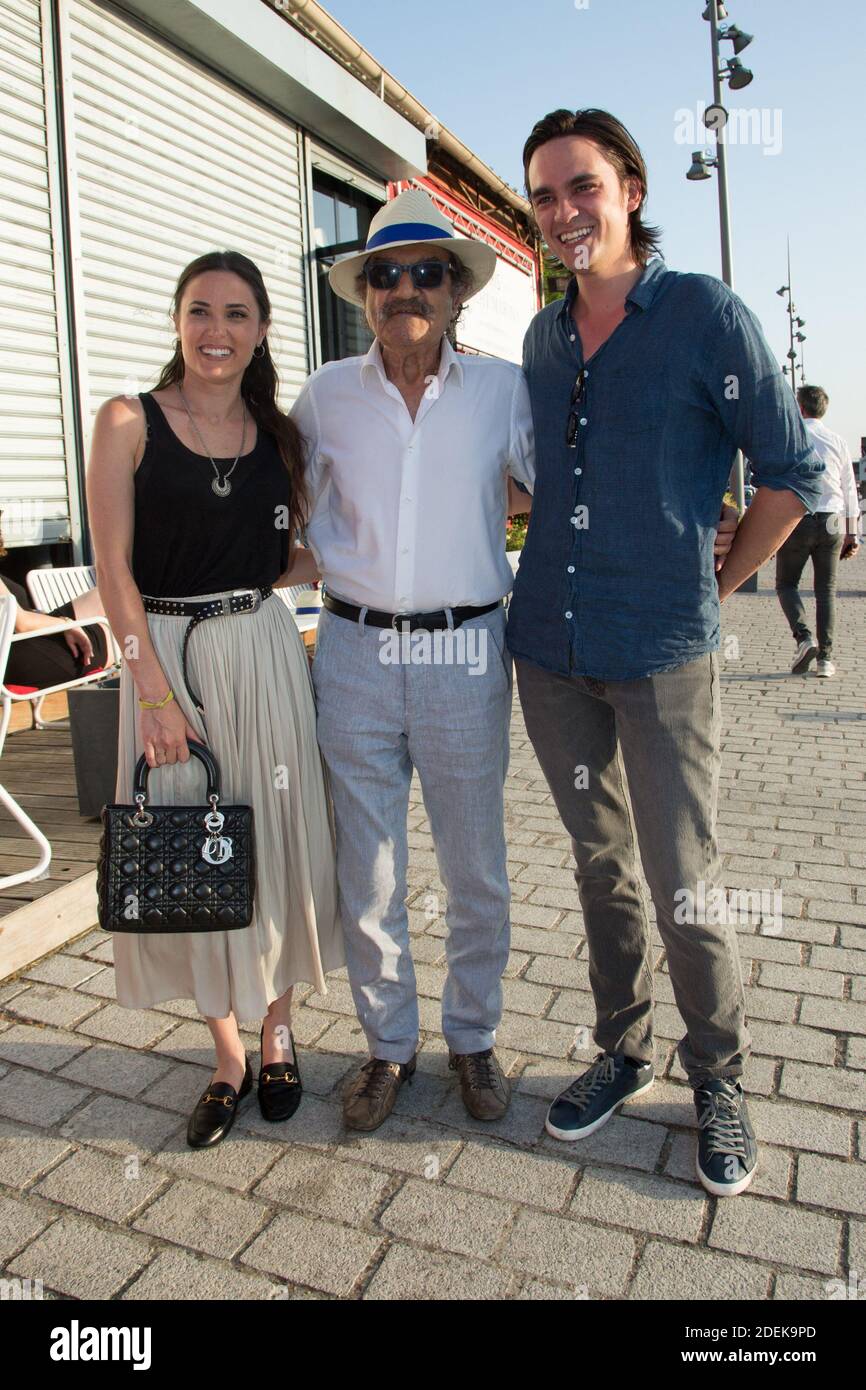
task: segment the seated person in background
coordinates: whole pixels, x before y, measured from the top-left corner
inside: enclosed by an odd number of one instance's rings
[[[11,595],[18,603],[15,626],[15,633],[29,632],[44,628],[56,627],[61,620],[69,620],[69,626],[64,632],[11,645],[4,681],[6,685],[44,688],[68,682],[106,665],[107,655],[106,633],[102,627],[81,628],[74,625],[74,621],[101,615],[104,611],[97,590],[93,589],[47,614],[36,612],[24,587],[5,575],[0,574],[0,598]],[[0,558],[7,554],[0,535]]]

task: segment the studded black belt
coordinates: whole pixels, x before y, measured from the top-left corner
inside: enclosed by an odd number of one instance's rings
[[[393,614],[368,608],[364,615],[364,622],[378,627],[408,628],[411,632],[417,629],[436,630],[449,628],[448,614],[445,610],[423,613],[401,613]],[[459,606],[451,609],[453,627],[458,627],[464,622],[492,611],[502,605],[502,599],[483,606]],[[358,621],[363,608],[335,598],[325,591],[323,595],[323,606],[337,615],[353,621]]]
[[[204,711],[200,698],[194,693],[189,682],[187,664],[188,645],[193,630],[202,622],[211,618],[254,612],[260,608],[263,601],[273,593],[272,586],[265,586],[259,589],[242,589],[204,601],[190,601],[163,599],[142,595],[143,606],[146,612],[164,616],[190,617],[184,636],[182,654],[182,665],[184,681],[188,693],[196,709],[203,715]]]

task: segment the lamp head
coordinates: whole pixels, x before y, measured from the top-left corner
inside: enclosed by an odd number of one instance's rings
[[[700,181],[710,178],[710,174],[707,165],[713,161],[709,161],[702,151],[696,151],[692,153],[692,163],[686,175],[687,179],[693,181]]]
[[[741,30],[734,24],[728,26],[724,31],[720,33],[720,38],[733,41],[733,50],[735,55],[739,55],[753,40],[753,36]]]
[[[729,61],[726,75],[730,86],[732,90],[739,90],[749,85],[753,79],[753,73],[742,65],[736,57]]]

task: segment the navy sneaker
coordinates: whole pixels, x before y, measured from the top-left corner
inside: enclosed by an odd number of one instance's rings
[[[739,1082],[713,1079],[693,1090],[699,1129],[696,1168],[698,1178],[709,1192],[720,1197],[737,1195],[748,1187],[755,1175],[757,1164],[757,1142],[748,1114],[745,1098]]]
[[[623,1053],[600,1053],[589,1069],[556,1098],[549,1109],[545,1124],[546,1132],[559,1139],[569,1141],[586,1137],[601,1127],[626,1100],[650,1088],[655,1080],[652,1062],[640,1063],[629,1058]]]

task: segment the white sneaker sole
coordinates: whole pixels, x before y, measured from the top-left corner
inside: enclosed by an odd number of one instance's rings
[[[559,1129],[550,1123],[549,1114],[545,1121],[545,1130],[553,1137],[566,1142],[575,1141],[589,1136],[600,1128],[624,1105],[637,1096],[649,1090],[654,1083],[655,1077],[651,1077],[647,1082],[611,1107],[607,1112],[591,1124],[577,1131]]]
[[[704,1175],[699,1165],[699,1157],[696,1152],[695,1167],[697,1176],[700,1182],[707,1191],[718,1197],[726,1197],[738,1195],[749,1187],[757,1171],[757,1164],[746,1176],[735,1183],[718,1184]]]

